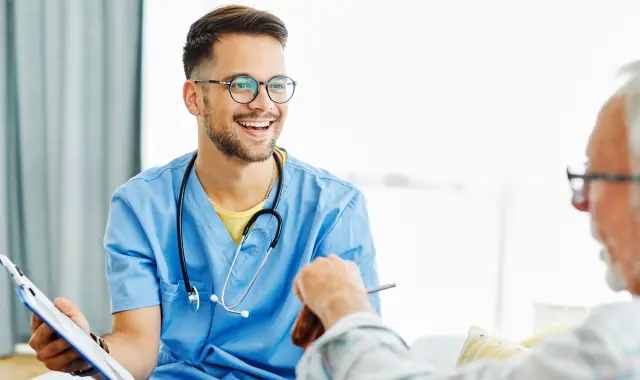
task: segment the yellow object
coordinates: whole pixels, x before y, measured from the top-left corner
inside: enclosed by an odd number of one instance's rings
[[[456,365],[458,367],[462,366],[476,360],[484,358],[490,358],[503,359],[527,352],[529,348],[523,346],[519,343],[488,335],[484,329],[473,325],[469,330],[467,339],[464,343]]]
[[[470,327],[467,339],[464,343],[456,365],[458,367],[473,361],[485,358],[491,358],[502,359],[525,353],[548,338],[565,332],[572,328],[572,325],[558,323],[548,327],[539,331],[534,335],[525,339],[520,342],[511,341],[489,335],[483,328],[475,326]]]
[[[538,332],[533,336],[528,338],[521,341],[521,345],[525,347],[530,348],[539,344],[543,342],[546,338],[560,334],[561,334],[571,329],[572,327],[571,325],[558,323],[553,325]]]
[[[250,209],[245,211],[236,212],[223,209],[211,201],[212,204],[236,245],[238,245],[242,237],[243,230],[250,219],[255,213],[263,208],[266,202],[266,199]],[[286,161],[286,152],[276,148],[276,152],[281,156],[283,167]]]

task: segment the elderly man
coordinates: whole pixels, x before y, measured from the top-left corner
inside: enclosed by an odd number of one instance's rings
[[[478,360],[459,368],[455,373],[435,373],[429,363],[417,362],[409,355],[410,351],[401,338],[383,324],[369,303],[356,265],[336,257],[320,258],[300,272],[294,284],[296,293],[302,302],[321,320],[326,332],[309,347],[297,367],[299,379],[323,378],[344,379],[457,379],[516,379],[520,380],[585,379],[640,379],[640,260],[640,118],[640,61],[625,68],[630,78],[622,88],[611,97],[601,110],[587,148],[588,163],[582,172],[567,171],[574,193],[572,202],[578,210],[591,213],[593,235],[604,247],[602,256],[607,265],[607,281],[614,291],[629,291],[633,296],[631,301],[600,306],[581,325],[565,334],[559,335],[523,354],[500,360]]]

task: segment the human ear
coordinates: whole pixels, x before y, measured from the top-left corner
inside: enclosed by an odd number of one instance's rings
[[[190,80],[186,80],[183,86],[183,98],[185,105],[187,109],[191,114],[195,116],[199,116],[201,112],[198,102],[197,84]]]

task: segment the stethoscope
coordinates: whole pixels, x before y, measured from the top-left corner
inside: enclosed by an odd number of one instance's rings
[[[277,153],[274,151],[273,156],[276,162],[279,175],[276,195],[273,207],[268,209],[266,208],[255,213],[244,228],[241,241],[236,249],[235,254],[225,281],[220,298],[214,294],[211,295],[210,300],[217,303],[229,312],[240,315],[246,319],[250,314],[247,310],[238,311],[234,309],[244,300],[257,278],[272,251],[277,244],[280,236],[282,224],[282,217],[276,210],[280,200],[283,180],[282,176],[283,170],[281,161]],[[237,259],[251,227],[261,215],[270,214],[275,217],[277,221],[277,227],[275,235],[269,247],[263,260],[245,292],[239,300],[231,306],[227,306],[225,302],[225,292],[231,274]],[[188,275],[183,246],[182,229],[182,215],[184,196],[187,182],[196,160],[197,156],[197,150],[187,165],[182,181],[177,206],[177,230],[178,246],[184,282],[190,304],[195,307],[194,311],[198,311],[200,304],[200,299],[198,291],[195,287],[191,286]]]

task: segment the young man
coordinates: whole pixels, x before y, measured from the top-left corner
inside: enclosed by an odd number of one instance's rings
[[[504,360],[477,360],[454,372],[434,373],[430,364],[418,361],[409,354],[409,349],[399,337],[380,322],[367,298],[360,272],[352,263],[333,256],[319,259],[302,270],[295,281],[296,293],[323,323],[326,333],[309,348],[299,366],[298,379],[463,380],[553,380],[568,379],[595,380],[640,378],[640,199],[640,81],[640,61],[629,66],[630,80],[602,108],[587,148],[588,164],[583,172],[567,172],[574,192],[572,203],[579,211],[590,212],[593,236],[603,244],[602,257],[607,266],[607,283],[613,291],[627,291],[633,296],[630,301],[605,305],[595,310],[584,323],[568,333],[552,338],[528,352],[516,355]],[[580,263],[576,263],[576,270],[580,270]]]
[[[241,6],[220,7],[195,22],[189,31],[183,56],[186,79],[183,91],[185,107],[198,121],[198,150],[178,158],[164,166],[143,171],[114,192],[105,239],[107,273],[114,317],[113,332],[104,337],[105,349],[136,378],[243,379],[270,379],[293,378],[302,350],[292,344],[290,334],[301,306],[291,289],[296,272],[316,258],[334,253],[357,264],[369,287],[378,284],[374,249],[364,198],[356,188],[324,171],[309,166],[275,145],[285,123],[289,102],[297,84],[287,75],[283,55],[288,33],[283,22],[272,14]],[[31,344],[46,367],[56,371],[91,373],[91,369],[60,339],[51,341],[51,329],[34,317]],[[91,328],[79,310],[68,301],[60,298],[56,304],[89,334]],[[282,220],[272,214],[261,214],[255,222],[250,218],[263,209],[275,209]],[[244,226],[250,228],[249,235],[242,239]],[[378,309],[378,298],[371,299]]]

